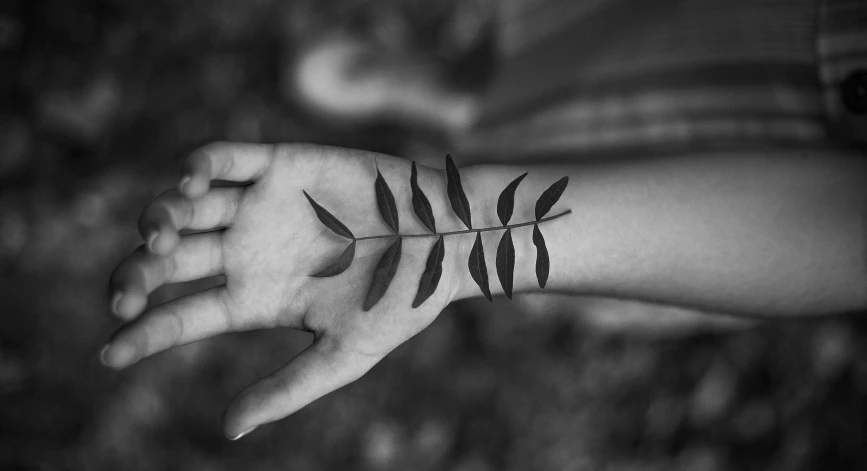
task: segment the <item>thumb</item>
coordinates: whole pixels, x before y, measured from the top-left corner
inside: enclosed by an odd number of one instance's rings
[[[235,397],[227,407],[223,420],[224,433],[232,440],[236,440],[249,433],[258,426],[284,418],[323,396],[360,378],[383,357],[348,351],[340,347],[340,341],[323,337],[319,339],[275,372],[251,384]]]

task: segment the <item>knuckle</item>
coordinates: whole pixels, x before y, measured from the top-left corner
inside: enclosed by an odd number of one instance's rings
[[[235,163],[235,159],[231,158],[226,158],[222,159],[220,165],[222,166],[220,174],[227,175],[231,174],[234,168]]]
[[[217,289],[215,299],[216,297],[217,308],[218,312],[222,315],[226,331],[234,331],[236,326],[231,313],[233,312],[232,304],[232,300],[227,290],[223,287]]]
[[[278,160],[290,160],[306,153],[309,153],[311,145],[303,143],[273,143],[268,149],[268,165],[269,167],[274,164]]]
[[[292,156],[295,152],[297,144],[287,143],[275,143],[270,145],[267,151],[269,156],[268,160],[269,164],[273,163],[276,159],[281,158],[287,158]]]
[[[286,374],[280,374],[277,372],[270,377],[266,378],[266,384],[270,386],[272,390],[278,391],[285,403],[293,404],[297,402],[296,395],[296,388],[293,387],[299,379],[297,375],[300,374],[304,374],[304,372],[299,372],[294,375]]]
[[[240,202],[240,199],[242,194],[240,190],[233,189],[228,192],[221,216],[221,223],[228,224],[233,220]]]
[[[349,345],[344,339],[333,337],[322,339],[322,346],[323,350],[329,357],[343,359],[342,363],[345,367],[344,375],[354,381],[362,376],[371,368],[383,358],[384,354],[378,351],[366,351],[360,348],[356,345]]]
[[[162,315],[155,319],[155,323],[160,325],[155,326],[159,334],[168,341],[166,347],[171,347],[179,345],[182,341],[184,334],[185,326],[183,316],[179,313],[177,309],[167,309]]]
[[[291,142],[289,143],[283,143],[275,144],[277,147],[275,154],[277,157],[290,159],[295,158],[300,158],[310,156],[318,156],[326,154],[329,151],[339,150],[341,148],[335,148],[309,142]]]
[[[210,266],[215,267],[221,267],[223,260],[223,254],[222,239],[218,236],[212,237],[209,249],[209,258]]]
[[[179,229],[190,227],[196,219],[197,215],[196,206],[193,202],[186,198],[181,196],[178,200],[177,208],[180,214],[176,223],[176,228]]]
[[[171,256],[164,258],[162,263],[163,267],[163,281],[171,281],[175,279],[178,269],[179,265],[177,257],[178,257],[177,252],[174,252]]]

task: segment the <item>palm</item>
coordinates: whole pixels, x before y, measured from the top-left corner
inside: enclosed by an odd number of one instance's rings
[[[388,234],[390,230],[379,216],[373,189],[375,158],[398,199],[409,192],[406,175],[400,179],[400,168],[408,176],[408,164],[400,159],[346,149],[331,149],[326,153],[318,148],[298,155],[285,155],[275,159],[266,175],[247,190],[239,205],[235,222],[225,233],[224,260],[227,279],[226,285],[231,301],[229,313],[240,323],[258,327],[278,325],[310,330],[319,334],[339,337],[341,344],[360,353],[382,356],[429,324],[448,302],[449,286],[442,286],[435,295],[416,309],[410,308],[433,238],[406,239],[398,272],[384,298],[368,312],[361,311],[374,268],[391,239],[360,241],[352,266],[346,272],[331,278],[309,277],[342,252],[350,241],[331,232],[319,221],[302,193],[304,189],[345,223],[356,236]],[[413,219],[412,213],[402,212],[401,220],[403,231],[423,232],[422,226]]]
[[[396,197],[402,234],[426,232],[410,208],[409,162],[392,157],[353,150],[304,145],[215,144],[197,151],[187,161],[189,175],[181,182],[182,193],[164,193],[145,209],[139,225],[148,244],[119,265],[112,277],[114,313],[131,322],[119,330],[103,353],[103,362],[120,369],[168,348],[232,331],[286,326],[315,332],[315,342],[280,370],[247,388],[230,404],[224,421],[228,435],[235,436],[261,424],[284,417],[319,397],[360,377],[387,353],[428,325],[459,290],[457,254],[468,252],[464,247],[448,247],[464,241],[448,241],[441,282],[435,293],[416,309],[411,307],[434,238],[430,237],[405,238],[398,271],[386,293],[370,311],[362,310],[374,269],[391,238],[359,241],[354,261],[348,270],[332,278],[310,277],[343,251],[349,241],[331,232],[320,222],[301,191],[306,191],[350,228],[357,237],[389,234],[375,203],[374,184],[377,164]],[[147,294],[164,284],[218,275],[225,274],[226,284],[146,310]],[[458,220],[448,213],[442,174],[422,167],[418,183],[428,192],[438,224],[448,227]],[[210,180],[251,181],[249,187],[211,188]],[[185,228],[203,232],[180,236],[179,230]]]

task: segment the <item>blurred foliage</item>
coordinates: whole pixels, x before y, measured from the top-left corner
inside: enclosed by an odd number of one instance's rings
[[[274,331],[225,336],[170,351],[118,374],[100,367],[96,353],[118,324],[107,315],[105,290],[110,269],[139,243],[135,229],[139,209],[161,189],[174,185],[178,158],[194,147],[209,140],[311,141],[406,155],[445,151],[443,140],[411,130],[378,125],[337,125],[314,118],[286,99],[281,84],[292,55],[328,31],[351,31],[371,37],[384,47],[415,50],[460,70],[482,39],[488,1],[193,0],[181,3],[167,0],[8,0],[0,6],[0,264],[0,400],[0,469],[256,470],[309,469],[601,470],[867,469],[867,429],[867,324],[857,319],[788,321],[734,334],[656,340],[587,334],[571,316],[527,316],[506,303],[453,305],[431,327],[386,358],[364,378],[283,421],[262,428],[239,442],[225,440],[219,426],[223,407],[241,387],[281,365],[310,341],[308,334]],[[155,296],[157,302],[179,293],[165,290]]]

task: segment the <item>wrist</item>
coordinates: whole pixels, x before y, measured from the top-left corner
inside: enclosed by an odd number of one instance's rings
[[[499,228],[503,226],[497,215],[497,203],[501,192],[511,181],[525,171],[519,166],[479,165],[461,169],[463,185],[469,199],[473,217],[473,229]],[[532,224],[511,229],[513,242],[515,249],[515,265],[513,275],[513,293],[532,291],[539,289],[535,274],[536,251],[532,241]],[[458,245],[455,300],[481,296],[482,292],[470,274],[468,267],[468,258],[476,238],[475,232],[456,236],[461,238]],[[497,272],[496,261],[497,250],[506,228],[480,232],[484,251],[490,290],[493,296],[503,295],[504,291]],[[534,210],[535,198],[545,189],[539,190],[523,181],[516,191],[514,209],[509,225],[534,221]],[[544,228],[547,223],[543,223],[539,228]]]
[[[536,271],[537,251],[533,241],[533,227],[535,222],[535,204],[539,197],[550,185],[563,176],[564,169],[499,165],[478,165],[460,168],[462,185],[470,206],[472,229],[467,229],[452,209],[447,192],[447,177],[444,171],[419,166],[419,181],[424,188],[437,190],[427,192],[435,215],[437,233],[445,234],[445,258],[443,264],[442,292],[445,302],[481,296],[483,292],[470,274],[468,260],[477,236],[482,239],[489,290],[495,296],[504,294],[496,263],[498,248],[507,228],[511,231],[515,254],[512,289],[513,293],[540,291]],[[572,214],[563,214],[570,206],[564,201],[556,204],[538,225],[545,239],[551,261],[551,268],[546,288],[561,291],[575,285],[577,274],[570,268],[568,252],[576,243],[577,228],[573,226],[575,218]],[[500,194],[514,179],[529,170],[529,174],[516,189],[512,216],[505,228],[497,214],[497,206]],[[428,246],[423,253],[430,252]],[[409,206],[406,211],[413,212]]]

